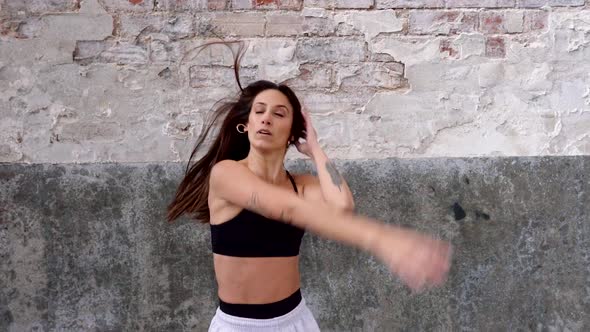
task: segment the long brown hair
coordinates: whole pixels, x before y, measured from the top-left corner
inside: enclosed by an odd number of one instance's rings
[[[242,160],[248,156],[250,145],[247,135],[239,134],[236,129],[237,124],[246,124],[255,97],[260,93],[266,90],[273,89],[282,92],[288,99],[293,108],[293,121],[290,136],[295,139],[289,143],[292,144],[300,138],[305,138],[305,125],[300,103],[294,92],[288,86],[264,80],[260,80],[252,83],[243,89],[239,79],[239,62],[243,54],[241,46],[239,51],[234,56],[234,69],[236,81],[241,91],[236,101],[223,102],[215,110],[212,119],[206,124],[188,161],[184,176],[177,190],[174,199],[168,206],[167,221],[172,222],[184,214],[204,223],[210,222],[208,201],[209,181],[210,170],[217,162],[228,159],[235,160]],[[212,128],[218,124],[220,118],[224,118],[220,129],[206,154],[192,165],[192,161],[198,151],[202,146]]]

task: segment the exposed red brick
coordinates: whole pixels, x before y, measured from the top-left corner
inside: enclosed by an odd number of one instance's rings
[[[480,31],[483,33],[490,34],[521,33],[524,29],[524,11],[488,11],[480,13]]]
[[[445,58],[457,59],[459,56],[459,52],[453,45],[451,40],[447,39],[443,39],[440,43],[439,48],[440,53],[444,55]]]
[[[129,0],[129,2],[133,4],[134,5],[135,5],[139,4],[143,2],[143,0]]]
[[[529,11],[525,12],[524,19],[524,31],[527,32],[541,30],[545,30],[548,25],[548,13],[545,11]]]
[[[505,48],[505,41],[503,38],[499,37],[488,37],[486,41],[486,56],[496,58],[501,58],[505,57],[506,53]]]
[[[481,21],[481,31],[485,33],[491,33],[489,34],[498,33],[503,33],[505,29],[503,26],[504,22],[504,18],[502,14],[498,13],[485,13]]]
[[[225,10],[227,7],[227,1],[225,0],[208,0],[208,9],[211,10]]]
[[[278,9],[279,1],[277,0],[253,0],[253,6],[257,9]]]

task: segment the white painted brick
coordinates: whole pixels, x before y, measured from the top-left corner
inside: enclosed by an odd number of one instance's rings
[[[303,64],[298,69],[299,73],[296,77],[283,82],[296,90],[319,89],[329,89],[332,85],[332,77],[333,73],[332,66],[328,64]]]
[[[337,13],[334,17],[334,21],[337,23],[346,23],[365,34],[367,40],[371,39],[380,34],[381,33],[388,33],[401,32],[407,20],[398,16],[393,10],[380,10],[378,11],[366,11],[362,12],[350,11]]]
[[[261,12],[242,12],[240,13],[220,13],[215,15],[212,21],[214,28],[214,30],[222,35],[229,36],[241,36],[245,37],[250,36],[264,36],[265,18],[265,14]]]
[[[152,0],[134,5],[126,1],[86,0],[78,13],[56,0],[49,3],[33,0],[23,3],[11,0],[1,2],[15,16],[1,24],[2,42],[0,49],[0,109],[6,110],[0,125],[0,162],[42,162],[167,161],[183,159],[194,145],[198,129],[209,109],[220,99],[234,96],[238,91],[233,72],[231,52],[224,46],[213,45],[198,53],[194,48],[219,36],[227,40],[242,39],[248,47],[242,62],[241,78],[244,85],[260,78],[290,84],[311,113],[322,144],[331,158],[359,158],[515,155],[590,154],[590,82],[588,9],[580,6],[580,0],[519,1],[507,0],[448,0],[446,8],[442,0],[375,0],[373,8],[350,9],[346,6],[367,7],[373,1],[348,2],[309,0],[300,12],[296,0],[289,3],[258,7],[252,2],[242,3],[240,11],[218,3],[208,12],[200,5],[189,12],[191,2],[160,1],[154,10]],[[562,7],[558,9],[539,8],[541,3]],[[40,7],[49,12],[39,17]]]
[[[478,24],[478,13],[474,11],[459,11],[455,10],[451,11],[445,10],[414,10],[410,12],[409,23],[409,32],[412,34],[432,34],[436,35],[440,34],[449,35],[447,34],[468,33],[475,32]]]
[[[271,13],[267,14],[266,35],[269,36],[292,36],[301,35],[303,32],[304,19],[306,19],[298,13],[293,13],[290,12],[286,13]]]
[[[330,39],[302,39],[298,41],[296,56],[297,60],[304,62],[329,62],[350,63],[354,63],[365,60],[366,56],[365,44],[364,41],[358,39],[338,38],[332,38]]]
[[[157,0],[155,10],[177,12],[188,11],[192,12],[199,11],[203,11],[208,9],[208,0],[185,0],[181,1],[175,0]]]
[[[151,12],[154,8],[154,1],[144,0],[140,2],[136,2],[117,0],[101,0],[100,3],[104,4],[106,10],[110,12],[123,12],[121,11],[130,12],[147,13]]]
[[[42,18],[44,25],[40,34],[40,38],[48,40],[56,39],[59,40],[101,40],[112,35],[113,27],[113,19],[110,15],[74,14],[60,14],[58,15],[49,15]]]
[[[195,23],[193,15],[180,13],[173,16],[168,15],[162,16],[148,16],[142,15],[122,14],[120,17],[120,36],[127,38],[135,38],[141,33],[148,34],[154,32],[163,33],[169,35],[172,39],[189,37],[195,34]]]
[[[374,4],[374,0],[304,0],[304,7],[318,8],[339,9],[366,9],[371,8]]]
[[[253,1],[251,0],[231,0],[230,3],[230,8],[234,10],[252,9],[253,7]]]
[[[380,9],[399,8],[440,8],[444,7],[444,0],[376,0],[376,8]]]
[[[219,86],[228,87],[237,87],[237,85],[233,68],[218,66],[192,66],[190,69],[190,86],[194,88],[215,87]],[[253,81],[257,78],[257,68],[243,68],[240,72],[240,81],[243,86],[245,86]]]
[[[343,89],[352,88],[358,88],[362,89],[371,88],[387,90],[399,89],[405,87],[405,79],[403,76],[403,67],[396,63],[389,64],[387,63],[364,63],[360,64],[336,66],[335,71],[335,84]]]

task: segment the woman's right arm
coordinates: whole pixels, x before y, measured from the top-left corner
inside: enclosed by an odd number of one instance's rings
[[[418,290],[426,286],[441,284],[445,279],[450,263],[450,245],[407,229],[390,225],[362,216],[344,212],[325,203],[305,201],[293,192],[267,183],[256,176],[245,166],[231,160],[224,160],[214,165],[210,177],[210,189],[215,196],[233,204],[260,214],[268,218],[290,223],[315,233],[323,237],[363,249],[378,257],[412,289]]]

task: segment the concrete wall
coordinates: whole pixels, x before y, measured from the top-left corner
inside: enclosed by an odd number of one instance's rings
[[[337,163],[349,180],[357,201],[359,212],[382,220],[423,230],[452,241],[456,250],[449,281],[441,288],[419,295],[413,295],[377,261],[367,254],[306,234],[301,252],[302,288],[311,309],[325,331],[587,331],[590,323],[590,157],[537,158],[442,159],[353,161]],[[181,175],[182,165],[174,163],[143,163],[135,164],[4,165],[0,167],[0,198],[3,210],[0,217],[0,331],[205,331],[215,310],[216,298],[208,227],[184,219],[171,226],[164,222],[165,208]],[[309,165],[294,161],[287,166],[294,171],[309,169]]]

